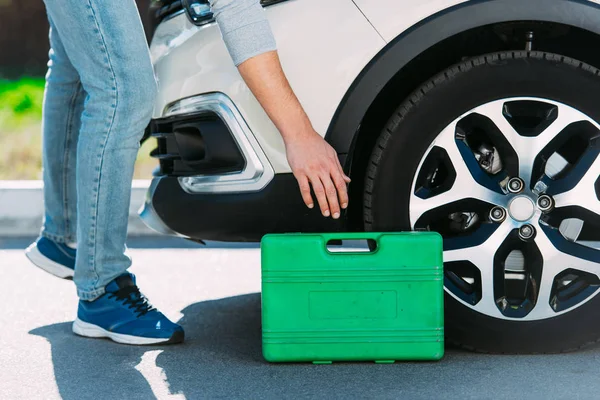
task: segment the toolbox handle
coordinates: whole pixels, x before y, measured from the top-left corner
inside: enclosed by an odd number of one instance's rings
[[[327,234],[323,235],[325,251],[329,254],[334,255],[366,255],[375,253],[379,247],[378,241],[380,234],[360,233],[343,233],[341,234]],[[354,248],[346,249],[341,246],[338,248],[329,248],[333,245],[332,242],[337,242],[350,241],[367,241],[367,248]]]

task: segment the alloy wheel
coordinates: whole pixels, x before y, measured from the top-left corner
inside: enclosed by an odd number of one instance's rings
[[[500,319],[537,320],[553,317],[579,306],[598,294],[600,286],[600,252],[589,241],[599,240],[595,235],[600,229],[600,160],[599,125],[585,114],[572,107],[552,100],[522,97],[498,100],[479,106],[456,119],[439,134],[421,159],[412,187],[409,209],[411,225],[414,230],[432,230],[440,232],[444,238],[445,290],[463,304],[483,314]]]

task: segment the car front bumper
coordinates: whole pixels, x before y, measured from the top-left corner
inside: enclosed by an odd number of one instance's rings
[[[297,183],[292,174],[277,174],[263,190],[257,192],[239,193],[215,193],[193,194],[185,191],[176,177],[158,177],[153,180],[145,202],[140,212],[141,219],[151,228],[163,234],[179,236],[196,240],[233,241],[237,242],[258,241],[267,233],[311,232],[339,232],[345,230],[346,220],[346,213],[337,221],[322,216],[318,208],[308,210],[301,197]]]

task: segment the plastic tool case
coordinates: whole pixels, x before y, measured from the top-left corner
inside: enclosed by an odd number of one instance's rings
[[[263,355],[268,362],[304,362],[327,363],[335,361],[363,361],[392,362],[398,360],[439,360],[444,354],[443,306],[443,283],[442,238],[436,233],[421,232],[413,233],[288,234],[264,236],[261,244],[262,262],[262,307]],[[377,247],[370,252],[332,252],[327,248],[330,241],[367,239]]]

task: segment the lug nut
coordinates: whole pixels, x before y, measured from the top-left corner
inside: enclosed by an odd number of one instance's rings
[[[543,212],[545,212],[550,211],[553,207],[554,205],[553,200],[550,196],[546,195],[541,195],[537,200],[537,205],[539,209]]]
[[[490,220],[494,222],[499,223],[503,221],[506,217],[506,211],[503,207],[495,206],[490,212]]]
[[[508,182],[508,183],[507,187],[509,192],[513,193],[519,193],[523,190],[524,186],[524,182],[519,178],[511,178]]]
[[[538,181],[535,185],[533,191],[534,193],[538,195],[543,195],[541,194],[545,193],[548,188],[547,184],[541,181]]]
[[[532,238],[535,234],[535,229],[532,225],[526,224],[522,226],[521,226],[519,230],[519,234],[520,238],[524,240],[528,240]]]

